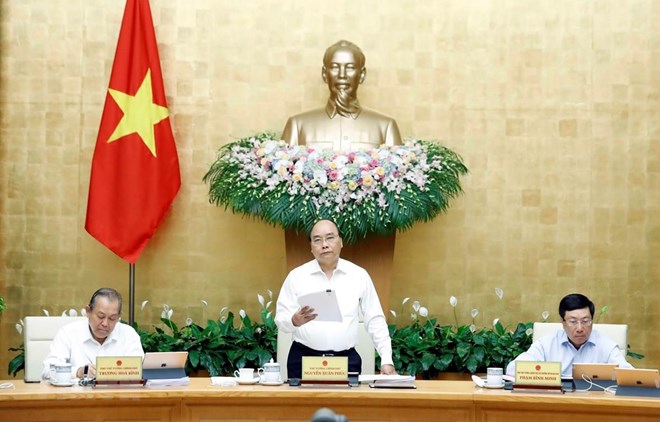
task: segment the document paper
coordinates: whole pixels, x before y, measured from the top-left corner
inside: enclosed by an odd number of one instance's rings
[[[318,315],[314,321],[327,321],[342,322],[342,316],[339,307],[335,291],[331,290],[323,290],[298,297],[298,301],[301,307],[308,306],[314,309],[316,314]]]

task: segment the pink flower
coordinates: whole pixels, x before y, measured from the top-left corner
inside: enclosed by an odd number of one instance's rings
[[[331,170],[328,174],[329,179],[332,180],[337,180],[339,174],[337,170]]]

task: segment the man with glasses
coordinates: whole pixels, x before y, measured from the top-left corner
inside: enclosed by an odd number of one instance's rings
[[[292,270],[285,280],[278,297],[275,321],[280,330],[292,333],[293,341],[288,357],[287,366],[289,378],[302,378],[302,356],[348,356],[349,372],[361,372],[361,359],[355,348],[358,338],[359,311],[364,315],[364,323],[381,358],[381,374],[396,374],[393,364],[391,341],[385,317],[372,281],[366,270],[350,262],[340,258],[340,252],[343,246],[341,234],[336,224],[329,220],[320,220],[313,227],[310,234],[311,251],[315,259]],[[313,321],[318,316],[313,308],[298,305],[298,296],[325,290],[336,291],[343,322]]]
[[[559,314],[562,320],[563,329],[535,341],[527,351],[521,354],[507,366],[507,375],[515,376],[515,361],[558,361],[562,363],[562,376],[571,377],[573,363],[616,363],[622,368],[632,368],[632,365],[627,362],[622,352],[614,341],[592,329],[595,306],[585,295],[573,293],[566,296],[559,303]]]

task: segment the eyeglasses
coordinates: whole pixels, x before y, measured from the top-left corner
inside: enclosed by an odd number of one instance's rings
[[[337,241],[338,237],[339,236],[330,235],[324,238],[318,237],[313,238],[311,242],[314,246],[320,246],[325,242],[328,244],[333,244]]]
[[[571,327],[576,327],[580,325],[584,327],[588,327],[592,325],[592,319],[584,319],[580,320],[574,319],[567,319],[569,320],[564,319],[565,322]]]

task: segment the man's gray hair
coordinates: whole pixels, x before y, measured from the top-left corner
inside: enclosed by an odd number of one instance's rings
[[[96,304],[99,297],[105,297],[108,301],[112,302],[116,300],[119,305],[118,312],[121,313],[122,307],[122,297],[120,293],[116,290],[112,288],[100,288],[93,294],[90,300],[89,305],[90,310],[93,310]]]

